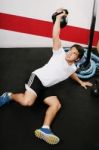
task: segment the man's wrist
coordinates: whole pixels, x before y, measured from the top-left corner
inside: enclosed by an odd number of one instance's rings
[[[83,81],[81,80],[80,79],[79,84],[82,85]]]

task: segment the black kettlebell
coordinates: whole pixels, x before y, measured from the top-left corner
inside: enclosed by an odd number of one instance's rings
[[[94,97],[99,97],[99,84],[98,80],[95,80],[95,82],[92,88],[91,89],[91,95]]]
[[[55,12],[52,16],[52,20],[54,24],[56,20],[56,16],[63,13],[64,10],[65,12],[68,16],[68,10],[67,9],[63,9],[63,11],[61,12]],[[63,28],[67,25],[67,20],[66,16],[64,16],[61,18],[60,27]]]

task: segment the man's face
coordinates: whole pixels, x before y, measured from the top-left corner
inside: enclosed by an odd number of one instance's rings
[[[78,60],[79,54],[78,50],[74,47],[72,47],[66,54],[66,60],[72,62],[73,62],[77,60]]]

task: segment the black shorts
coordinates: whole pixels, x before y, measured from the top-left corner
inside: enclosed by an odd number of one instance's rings
[[[26,90],[30,90],[28,89],[32,90],[36,93],[37,97],[42,97],[40,98],[44,99],[51,96],[56,96],[55,92],[53,88],[54,87],[47,87],[43,86],[43,85],[38,77],[33,73],[32,73],[27,83],[26,82],[26,86],[30,87],[28,88],[30,89],[26,88]]]

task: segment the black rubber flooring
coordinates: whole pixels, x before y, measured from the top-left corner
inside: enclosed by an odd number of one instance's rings
[[[90,88],[87,90],[85,90],[74,81],[70,79],[62,82],[54,87],[58,93],[62,104],[62,108],[58,114],[52,125],[52,129],[55,134],[60,137],[61,140],[60,143],[54,146],[49,145],[43,141],[38,139],[34,135],[34,130],[42,126],[45,112],[47,108],[38,98],[34,105],[30,107],[24,107],[14,102],[8,103],[10,104],[3,106],[5,107],[0,108],[0,150],[75,150],[92,150],[99,149],[98,145],[95,144],[99,144],[99,99],[95,98],[90,95]],[[4,92],[9,91],[18,93],[20,92],[24,92],[25,88],[24,87],[25,81],[30,75],[32,71],[40,67],[46,63],[50,57],[52,53],[51,52],[51,48],[0,48],[0,95]],[[89,80],[93,82],[97,76]]]

